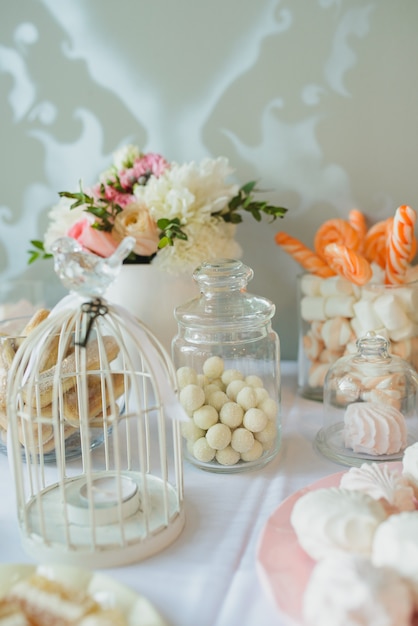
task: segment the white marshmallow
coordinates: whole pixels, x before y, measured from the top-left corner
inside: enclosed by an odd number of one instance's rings
[[[408,322],[408,318],[401,304],[392,293],[385,293],[377,298],[374,302],[374,309],[376,313],[380,318],[383,324],[389,331],[402,329]]]
[[[341,277],[337,276],[333,276],[321,281],[320,286],[320,294],[324,296],[343,295],[353,295],[353,286],[351,282]]]
[[[345,346],[351,337],[351,327],[349,321],[342,317],[336,317],[326,321],[322,328],[322,335],[326,348],[332,351],[338,351],[340,348]]]
[[[307,273],[301,276],[300,283],[300,287],[302,295],[313,296],[320,295],[321,284],[324,280],[313,274]]]
[[[324,308],[326,317],[329,318],[340,316],[351,318],[354,316],[354,310],[353,306],[355,302],[354,296],[340,295],[334,295],[326,298]]]
[[[412,321],[408,320],[405,325],[397,329],[391,330],[389,332],[389,337],[391,341],[399,341],[403,340],[410,339],[418,334],[418,324],[412,322]]]
[[[329,363],[322,363],[316,362],[310,367],[308,378],[308,382],[309,386],[313,388],[318,387],[323,387],[324,383],[325,377],[329,369]]]
[[[403,307],[406,312],[411,315],[415,321],[418,319],[418,285],[402,285],[404,286],[397,287],[393,291],[397,299],[401,302]]]
[[[335,362],[342,356],[344,352],[344,348],[340,348],[342,349],[336,351],[332,351],[328,349],[324,349],[321,353],[318,358],[319,362],[324,363],[331,364]]]
[[[409,360],[412,352],[412,343],[411,339],[403,339],[405,340],[391,342],[390,351],[393,355],[398,356],[405,360]]]
[[[326,319],[325,310],[325,298],[318,296],[306,296],[301,299],[300,307],[302,319],[309,321],[316,320],[323,321]]]
[[[324,343],[322,339],[317,338],[309,331],[302,339],[303,344],[303,348],[306,355],[310,360],[316,360],[322,352],[324,348]]]
[[[321,339],[321,332],[322,326],[324,322],[319,320],[315,320],[311,322],[311,327],[310,329],[314,337]]]
[[[376,313],[372,303],[370,300],[360,300],[353,305],[354,312],[355,314],[355,318],[359,320],[362,330],[365,334],[365,332],[378,329],[382,324],[380,317]]]

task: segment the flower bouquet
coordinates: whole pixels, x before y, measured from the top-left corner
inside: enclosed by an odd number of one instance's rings
[[[87,250],[104,257],[110,256],[124,237],[133,235],[136,245],[125,263],[151,263],[166,271],[177,274],[193,271],[202,261],[221,257],[236,258],[241,257],[241,248],[235,239],[236,225],[242,222],[241,210],[249,213],[259,222],[264,214],[274,219],[285,216],[287,209],[254,199],[255,182],[249,182],[241,187],[226,180],[233,171],[224,157],[180,164],[168,161],[157,153],[142,153],[135,145],[127,145],[115,153],[112,165],[99,176],[99,181],[86,191],[81,184],[78,192],[59,192],[60,200],[49,214],[50,222],[43,241],[33,240],[29,262],[50,256],[52,242],[63,236],[73,237]]]

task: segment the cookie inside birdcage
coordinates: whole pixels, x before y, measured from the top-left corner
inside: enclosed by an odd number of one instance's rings
[[[176,397],[174,365],[159,342],[145,326],[121,307],[107,302],[101,294],[109,277],[100,260],[79,250],[69,250],[64,240],[66,264],[59,264],[66,283],[75,287],[24,339],[15,343],[7,379],[7,450],[12,462],[16,491],[19,525],[24,548],[36,559],[79,565],[88,561],[91,567],[107,567],[142,559],[162,549],[176,538],[184,525],[182,465],[180,423],[184,412]],[[78,458],[69,453],[69,443],[74,435],[78,438]],[[55,463],[49,463],[49,445],[53,451]]]
[[[80,358],[77,354],[74,328],[68,319],[66,332],[52,324],[38,336],[35,331],[41,323],[49,317],[49,310],[41,309],[29,318],[15,319],[4,324],[3,335],[0,340],[0,425],[3,431],[1,450],[6,451],[8,420],[6,408],[7,377],[14,360],[20,357],[17,352],[24,341],[29,342],[30,359],[27,359],[25,374],[27,380],[23,389],[17,422],[18,436],[24,456],[39,454],[43,456],[44,462],[55,462],[57,445],[68,460],[81,455],[80,416],[85,414],[88,422],[88,445],[93,448],[103,443],[106,428],[124,409],[124,382],[122,374],[113,373],[107,377],[98,373],[100,362],[98,339],[92,333],[86,346],[86,376],[81,378],[77,369],[80,365]],[[115,339],[109,336],[102,343],[102,354],[111,368],[120,351]]]

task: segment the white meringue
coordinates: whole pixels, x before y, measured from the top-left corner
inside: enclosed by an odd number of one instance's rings
[[[405,419],[401,412],[394,407],[376,402],[355,402],[347,406],[344,417],[344,438],[345,446],[355,452],[373,455],[385,455],[396,454],[407,446],[407,431]]]
[[[334,487],[315,490],[302,495],[293,507],[290,520],[299,542],[301,546],[312,559],[318,560],[339,552],[352,552],[365,555],[370,555],[374,532],[379,524],[386,519],[387,515],[382,504],[365,493]]]
[[[307,625],[315,626],[410,626],[413,610],[413,604],[411,591],[408,586],[396,572],[389,568],[376,568],[367,557],[345,554],[326,558],[315,566],[306,588],[303,600],[303,616]]]
[[[418,569],[417,565],[418,561],[418,511],[408,511],[391,516],[386,520],[380,524],[375,533],[372,548],[372,562],[377,566],[386,566],[391,567],[410,583],[414,596],[415,606],[418,607]]]
[[[418,496],[418,441],[405,449],[403,456],[403,469],[402,471],[403,475],[408,481],[411,486],[414,490],[415,495]]]
[[[346,489],[360,491],[369,495],[376,500],[382,499],[389,505],[388,510],[392,513],[398,513],[402,511],[411,511],[415,509],[414,492],[407,479],[403,476],[400,468],[389,464],[365,463],[358,467],[351,467],[342,477],[340,483],[340,487]]]

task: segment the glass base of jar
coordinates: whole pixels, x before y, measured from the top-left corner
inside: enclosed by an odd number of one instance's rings
[[[197,460],[185,447],[184,454],[184,459],[191,464],[200,469],[214,473],[228,474],[245,472],[258,470],[264,467],[269,463],[277,456],[280,449],[280,441],[277,441],[276,445],[268,451],[264,452],[262,456],[253,461],[239,461],[233,465],[223,465],[216,461],[204,462]]]
[[[345,447],[343,441],[343,431],[344,427],[342,423],[338,423],[322,429],[317,433],[314,443],[314,448],[325,457],[334,462],[347,466],[359,467],[364,463],[377,463],[399,461],[403,459],[404,449],[395,454],[375,455],[356,452],[351,449]],[[408,436],[407,446],[412,445],[418,439],[410,434]]]
[[[306,399],[313,400],[319,402],[323,402],[323,387],[312,387],[308,385],[300,385],[298,388],[298,395]]]
[[[68,437],[65,442],[65,456],[66,460],[76,459],[82,456],[82,451],[80,433],[78,430]],[[102,445],[105,438],[105,434],[103,428],[90,428],[90,451]],[[55,463],[57,457],[55,448],[54,449],[44,453],[42,458],[44,463]],[[0,438],[0,453],[7,455],[6,432],[2,428]],[[23,459],[26,459],[27,455],[23,446],[21,446],[21,454]],[[108,431],[108,435],[111,433],[112,427]]]

